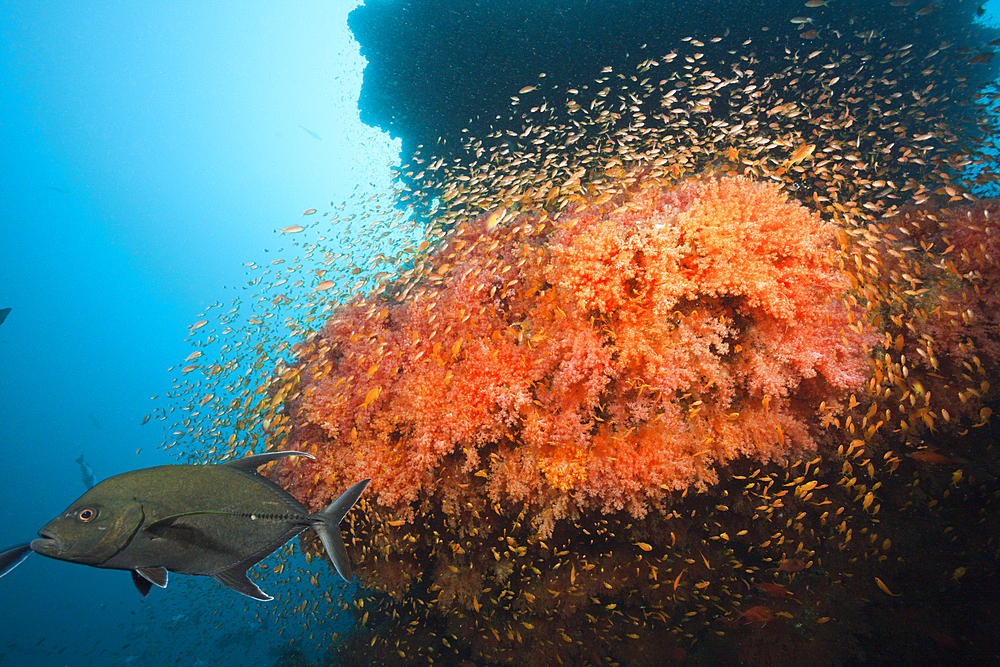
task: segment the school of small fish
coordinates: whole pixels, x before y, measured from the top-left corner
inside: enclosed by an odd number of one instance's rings
[[[988,237],[996,228],[996,206],[978,206],[976,192],[996,192],[995,151],[997,88],[982,86],[970,103],[970,67],[990,64],[992,52],[953,53],[946,42],[886,49],[876,29],[833,35],[823,28],[817,13],[791,19],[790,38],[781,63],[758,61],[754,39],[730,44],[725,35],[690,37],[666,54],[651,54],[630,71],[607,71],[566,91],[549,89],[543,76],[511,93],[507,124],[492,134],[466,140],[463,160],[445,160],[428,147],[396,172],[402,185],[395,199],[422,212],[415,216],[374,195],[328,210],[329,227],[285,226],[300,254],[246,267],[253,274],[241,297],[212,307],[220,313],[209,328],[208,310],[189,328],[198,350],[177,366],[168,405],[146,417],[173,422],[166,446],[202,460],[218,461],[266,446],[281,448],[296,427],[282,406],[301,398],[295,355],[330,313],[359,295],[375,293],[399,301],[447,272],[427,259],[459,220],[483,214],[488,232],[522,224],[528,211],[554,219],[567,209],[615,210],[639,175],[674,182],[709,172],[772,180],[838,226],[845,272],[852,276],[854,306],[877,320],[884,333],[864,396],[844,397],[846,413],[817,425],[842,440],[821,456],[804,460],[732,464],[715,487],[684,489],[661,514],[642,521],[619,515],[583,517],[543,540],[533,520],[515,508],[492,506],[474,525],[503,526],[488,544],[477,531],[433,513],[382,517],[363,500],[344,525],[348,545],[359,552],[359,576],[378,580],[378,592],[329,603],[352,611],[364,632],[347,651],[419,663],[431,656],[459,656],[471,648],[506,656],[612,655],[614,645],[668,635],[689,648],[703,632],[748,632],[789,622],[828,626],[838,618],[823,596],[849,585],[865,595],[896,597],[905,585],[882,570],[901,548],[883,509],[885,486],[904,470],[915,495],[934,487],[935,505],[908,510],[934,513],[971,488],[968,459],[926,445],[929,435],[953,425],[962,436],[989,423],[992,361],[972,339],[950,343],[949,333],[972,325],[963,302],[976,300],[975,277],[948,258],[955,223],[934,225],[939,208],[967,206],[970,223]],[[408,543],[456,554],[455,587],[414,593],[408,586],[420,574],[389,555]],[[322,635],[323,608],[287,599],[284,608],[310,613],[302,622]],[[939,366],[964,364],[949,394],[934,378]],[[986,272],[997,260],[973,248],[964,261]],[[964,565],[941,574],[955,584],[965,575]],[[806,10],[826,11],[830,0],[807,0]],[[375,388],[361,398],[364,408],[379,399]],[[925,17],[937,8],[931,4],[908,10]],[[807,616],[803,599],[823,610]],[[892,7],[908,8],[911,0],[891,0]],[[465,633],[447,619],[461,619]]]

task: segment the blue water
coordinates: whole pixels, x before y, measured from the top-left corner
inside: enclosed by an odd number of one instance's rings
[[[348,199],[354,192],[383,193],[389,190],[389,166],[397,161],[399,144],[359,122],[357,104],[363,65],[345,19],[357,2],[143,2],[47,3],[0,0],[0,307],[14,308],[0,328],[0,452],[5,463],[0,491],[0,548],[25,541],[85,490],[76,458],[83,454],[99,480],[124,471],[177,461],[160,449],[169,420],[140,424],[178,375],[168,371],[191,353],[187,329],[210,304],[232,300],[247,281],[246,263],[267,264],[271,252],[289,243],[275,230],[302,222],[301,211]],[[169,588],[140,599],[126,573],[93,569],[33,556],[0,583],[0,666],[272,664],[295,630],[267,617],[257,619],[258,607],[206,578],[173,577]],[[284,584],[273,579],[262,587],[270,593]],[[986,18],[998,14],[993,0]]]
[[[76,458],[83,454],[99,479],[141,467],[177,461],[158,449],[169,421],[139,425],[177,376],[167,371],[191,352],[186,330],[211,303],[233,299],[247,279],[245,263],[269,261],[266,253],[288,243],[275,230],[301,221],[301,211],[346,199],[356,187],[384,192],[399,145],[358,121],[357,102],[363,64],[345,21],[356,2],[171,2],[40,3],[0,1],[0,229],[0,307],[14,308],[0,328],[0,450],[5,462],[0,493],[0,547],[25,541],[85,490]],[[276,658],[258,653],[270,640],[241,597],[204,578],[173,577],[170,588],[140,599],[127,573],[99,570],[33,556],[0,583],[0,665],[211,664],[223,655],[228,664],[272,664]]]

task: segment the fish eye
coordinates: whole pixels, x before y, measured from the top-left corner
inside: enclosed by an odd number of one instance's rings
[[[82,522],[90,522],[98,516],[98,510],[95,508],[87,507],[77,511],[76,518]]]

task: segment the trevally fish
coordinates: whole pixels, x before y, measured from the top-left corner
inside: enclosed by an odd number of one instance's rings
[[[260,466],[286,456],[314,457],[302,452],[286,451],[261,454],[210,465],[167,465],[123,473],[100,482],[39,531],[40,539],[0,552],[0,576],[7,573],[32,551],[53,558],[97,567],[131,571],[134,584],[144,597],[154,584],[165,589],[169,572],[208,576],[246,596],[262,601],[273,600],[247,577],[246,571],[307,528],[315,530],[339,575],[349,583],[353,578],[349,559],[338,525],[360,497],[371,479],[359,481],[318,514],[312,514],[287,491],[255,471]]]

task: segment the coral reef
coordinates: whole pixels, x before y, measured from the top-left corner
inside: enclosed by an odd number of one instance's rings
[[[435,629],[477,656],[503,662],[529,651],[538,664],[587,651],[607,652],[614,636],[657,637],[654,627],[682,622],[696,600],[714,601],[697,614],[704,620],[724,611],[748,562],[734,557],[726,530],[712,518],[730,510],[718,500],[733,493],[747,522],[783,507],[783,492],[774,494],[774,507],[754,505],[776,492],[760,468],[770,462],[803,503],[812,498],[818,483],[788,472],[816,458],[822,418],[848,409],[844,398],[863,387],[873,333],[844,298],[849,282],[834,264],[835,228],[786,196],[778,185],[712,175],[673,184],[620,173],[628,191],[556,215],[494,211],[463,222],[425,242],[400,281],[333,310],[324,328],[296,347],[297,363],[281,374],[285,445],[315,454],[316,459],[276,468],[272,475],[310,507],[320,507],[352,478],[373,476],[372,487],[348,531],[361,553],[357,576],[391,602],[374,606],[380,623],[422,615],[436,620],[420,634],[426,642]],[[591,612],[620,606],[629,613],[645,606],[659,614],[625,633],[611,616]],[[772,535],[743,529],[738,537],[769,545]],[[693,501],[700,508],[697,518],[680,515]],[[786,556],[811,554],[802,543]],[[565,644],[543,639],[555,633]]]
[[[449,104],[448,132],[409,132],[414,116],[387,115],[405,140],[394,210],[368,198],[293,227],[303,255],[257,267],[248,302],[235,303],[216,330],[200,319],[191,330],[224,344],[217,364],[186,359],[174,394],[189,402],[171,433],[200,459],[282,448],[306,449],[318,459],[292,462],[269,473],[316,509],[364,475],[377,479],[343,529],[363,590],[353,603],[327,595],[327,606],[354,612],[356,632],[331,640],[323,606],[301,619],[336,664],[612,665],[711,664],[877,664],[936,645],[938,657],[990,655],[988,624],[963,635],[996,597],[997,437],[988,424],[997,362],[995,204],[974,199],[996,191],[997,89],[977,88],[992,70],[982,29],[953,31],[976,11],[972,2],[948,13],[895,2],[863,16],[790,1],[740,29],[691,34],[656,33],[670,43],[630,50],[627,62],[601,60],[591,78],[570,57],[565,72],[536,64],[506,83],[486,77],[471,95],[503,102],[466,125],[466,106]],[[302,604],[293,598],[282,609],[299,619]],[[440,94],[427,116],[441,121]]]
[[[982,401],[991,395],[990,378],[995,375],[1000,354],[1000,315],[998,309],[1000,234],[1000,204],[994,199],[956,205],[909,207],[866,228],[841,234],[845,266],[853,287],[875,327],[882,332],[881,353],[874,356],[866,393],[871,401],[869,416],[878,418],[911,445],[919,443],[929,432],[962,422],[982,426],[992,411]],[[866,438],[875,435],[865,423]],[[883,413],[877,406],[890,408]]]
[[[351,479],[371,476],[378,505],[404,512],[437,486],[444,459],[457,458],[457,473],[485,477],[491,502],[524,502],[539,509],[535,520],[546,524],[594,508],[607,512],[625,509],[639,519],[651,508],[661,508],[667,492],[715,482],[714,464],[740,457],[766,461],[814,451],[819,405],[828,411],[865,380],[866,345],[874,339],[861,326],[850,330],[852,316],[842,299],[848,283],[831,264],[832,228],[772,185],[728,178],[705,178],[672,189],[640,180],[628,197],[549,219],[533,215],[513,216],[499,224],[497,211],[459,225],[421,259],[422,269],[390,296],[365,298],[342,307],[299,353],[303,397],[296,411],[297,445],[318,456],[287,482],[315,507],[325,503],[327,491]],[[447,493],[455,503],[469,495],[457,485]],[[313,492],[315,476],[328,481]]]

